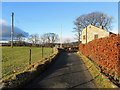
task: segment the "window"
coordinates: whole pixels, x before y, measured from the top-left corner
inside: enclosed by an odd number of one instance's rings
[[[83,35],[83,39],[84,41],[86,36],[84,35]]]
[[[97,33],[94,37],[96,40],[98,38],[98,34]]]

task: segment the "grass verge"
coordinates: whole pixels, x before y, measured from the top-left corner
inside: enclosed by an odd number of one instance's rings
[[[94,81],[95,82],[98,88],[119,88],[115,85],[108,78],[101,73],[100,73],[100,68],[98,67],[95,64],[91,62],[92,61],[85,56],[85,55],[83,55],[81,52],[77,52],[77,53],[81,58],[83,60],[88,69],[89,68],[89,71],[91,73],[92,77],[93,77]],[[91,68],[89,68],[90,66]],[[91,66],[92,66],[92,67]]]

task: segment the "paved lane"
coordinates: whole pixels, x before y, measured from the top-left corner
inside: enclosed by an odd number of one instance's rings
[[[59,57],[58,61],[57,59],[56,61],[54,65],[53,65],[42,74],[38,77],[32,82],[26,87],[33,88],[96,88],[96,85],[95,85],[91,76],[89,72],[84,63],[76,53],[71,53],[63,52]]]

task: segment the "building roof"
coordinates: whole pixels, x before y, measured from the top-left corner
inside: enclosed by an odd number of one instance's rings
[[[104,30],[104,29],[94,26],[90,24],[90,25],[87,26],[87,29],[89,27],[93,27],[98,29],[103,30],[110,33],[110,34],[114,34],[117,35],[115,33],[108,31]],[[86,28],[85,28],[81,31],[86,30]]]
[[[107,31],[101,28],[94,26],[90,24],[90,25],[87,26],[87,29],[89,27],[93,27],[98,29],[103,30],[107,32],[110,32],[108,31]],[[82,29],[85,30],[86,30],[86,28]]]

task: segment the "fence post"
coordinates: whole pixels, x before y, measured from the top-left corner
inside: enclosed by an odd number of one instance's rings
[[[48,52],[49,56],[50,59],[51,52]]]
[[[54,47],[52,47],[52,55],[54,52]]]
[[[29,52],[30,52],[29,64],[30,66],[31,64],[31,48]]]
[[[43,47],[42,45],[42,58],[44,57],[43,53],[44,55]]]

